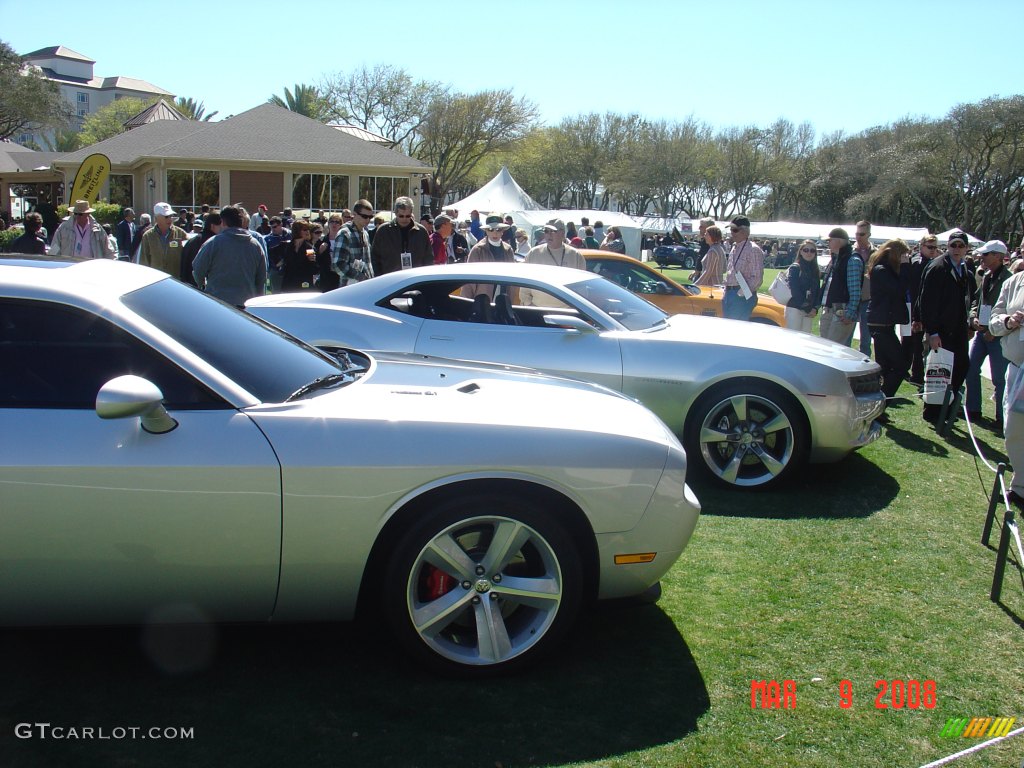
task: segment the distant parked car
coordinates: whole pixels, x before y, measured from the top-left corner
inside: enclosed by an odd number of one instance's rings
[[[691,269],[696,267],[699,262],[698,251],[686,245],[662,245],[655,248],[653,254],[655,262],[662,268],[676,266]]]
[[[596,250],[581,250],[586,260],[588,270],[613,281],[654,304],[669,315],[680,314],[724,317],[722,305],[724,288],[720,286],[701,286],[677,283],[649,265],[629,257]],[[761,293],[750,321],[781,327],[785,327],[785,308],[769,295]]]

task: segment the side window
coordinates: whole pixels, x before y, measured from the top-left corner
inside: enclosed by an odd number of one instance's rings
[[[227,405],[206,387],[151,348],[105,319],[80,309],[47,302],[0,300],[0,371],[0,407],[19,408],[93,409],[99,388],[111,379],[128,373],[144,377],[160,387],[168,408],[219,408]]]

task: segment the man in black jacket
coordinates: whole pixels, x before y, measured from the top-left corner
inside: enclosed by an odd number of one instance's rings
[[[968,243],[966,234],[957,230],[949,236],[946,254],[940,258],[933,259],[924,269],[919,300],[920,317],[930,350],[947,349],[953,353],[954,359],[950,388],[956,393],[964,383],[969,365],[968,348],[968,318],[971,292],[976,286],[973,276],[968,274],[963,261],[966,254]],[[934,422],[938,419],[941,405],[925,403],[923,416],[926,420]]]

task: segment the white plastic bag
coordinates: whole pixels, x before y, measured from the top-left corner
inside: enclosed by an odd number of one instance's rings
[[[791,289],[788,282],[787,276],[787,272],[783,271],[778,273],[769,288],[769,293],[779,304],[786,305],[792,297]]]
[[[941,348],[931,351],[927,356],[925,362],[924,393],[924,400],[925,404],[942,405],[945,392],[951,380],[954,356],[951,351]]]

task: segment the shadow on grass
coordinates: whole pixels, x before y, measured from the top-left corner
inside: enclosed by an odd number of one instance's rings
[[[949,455],[949,450],[945,441],[933,432],[931,437],[926,437],[911,431],[903,429],[896,425],[890,424],[885,429],[885,438],[904,449],[925,455],[945,457]]]
[[[898,496],[900,487],[897,481],[861,454],[854,453],[839,462],[831,464],[809,465],[798,475],[778,489],[745,493],[740,490],[722,487],[694,478],[693,485],[702,505],[702,514],[769,519],[848,518],[862,518],[884,509]],[[808,498],[813,498],[814,503],[807,503]]]
[[[88,765],[204,766],[251,765],[475,766],[549,764],[594,760],[676,741],[696,729],[696,721],[710,706],[701,672],[674,623],[656,606],[601,604],[584,617],[576,633],[547,663],[514,677],[475,681],[438,678],[414,669],[351,625],[220,627],[212,630],[215,649],[210,663],[200,670],[174,676],[160,671],[142,650],[137,629],[7,631],[0,638],[4,685],[0,695],[0,744],[5,766]],[[16,723],[48,723],[65,727],[175,727],[195,729],[192,740],[23,740],[13,737]],[[205,629],[174,627],[163,638],[164,648],[188,649]]]

